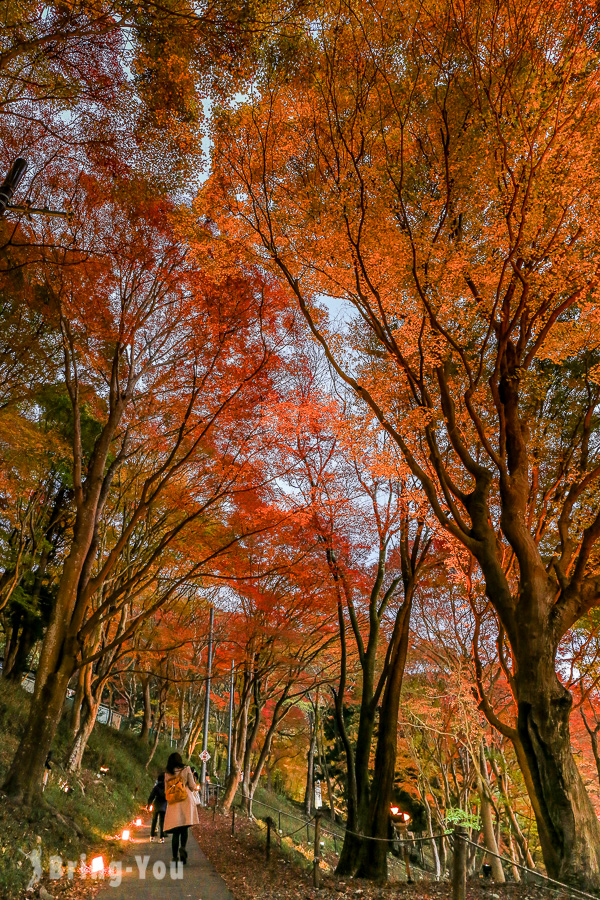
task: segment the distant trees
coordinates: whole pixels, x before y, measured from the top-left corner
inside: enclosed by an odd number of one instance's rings
[[[336,871],[345,874],[360,873],[363,877],[386,878],[389,813],[395,772],[398,712],[409,637],[412,601],[420,579],[435,562],[431,549],[432,537],[420,515],[418,496],[414,496],[393,450],[366,421],[321,394],[316,372],[299,365],[295,407],[290,406],[290,424],[286,430],[287,453],[292,460],[290,483],[306,508],[306,530],[314,547],[313,555],[326,580],[338,626],[338,678],[330,679],[337,727],[346,758],[347,831]],[[349,735],[343,711],[351,678],[359,711],[356,737]]]

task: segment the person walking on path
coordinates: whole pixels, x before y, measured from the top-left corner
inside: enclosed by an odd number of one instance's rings
[[[175,752],[170,755],[167,762],[165,777],[165,792],[167,803],[167,808],[164,825],[164,832],[172,834],[172,856],[174,863],[180,860],[186,865],[187,859],[187,853],[186,848],[189,829],[192,825],[199,823],[194,793],[197,789],[190,767],[185,765],[179,753]]]
[[[159,829],[159,839],[164,843],[164,827],[165,815],[167,808],[167,802],[165,792],[165,773],[159,773],[153,788],[149,797],[147,805],[153,812],[151,826],[151,833],[150,840],[153,841],[156,835],[156,827],[158,821]]]

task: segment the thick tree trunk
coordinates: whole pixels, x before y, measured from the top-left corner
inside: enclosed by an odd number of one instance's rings
[[[518,714],[518,732],[538,802],[536,812],[540,834],[547,833],[549,839],[542,843],[544,860],[549,876],[593,891],[600,886],[600,824],[572,754],[569,722],[572,698],[555,674],[555,652],[547,636],[541,633],[537,642],[525,641],[516,650],[517,670],[515,680]]]
[[[52,672],[45,680],[43,686],[32,699],[27,724],[2,789],[10,796],[21,799],[25,805],[29,805],[40,792],[45,762],[56,733],[73,667],[68,665],[68,661],[64,661],[58,672]]]
[[[78,517],[79,539],[74,541],[63,568],[53,613],[44,638],[29,715],[25,729],[2,788],[7,795],[19,798],[28,805],[40,793],[44,764],[59,723],[69,681],[76,668],[75,659],[75,642],[69,630],[77,600],[77,590],[91,544],[94,530],[95,510]]]
[[[231,807],[237,791],[240,781],[241,772],[240,768],[232,763],[232,767],[229,775],[226,780],[223,797],[221,804],[222,809],[224,813],[227,813]]]

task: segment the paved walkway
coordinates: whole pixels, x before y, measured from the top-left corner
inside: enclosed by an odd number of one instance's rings
[[[132,828],[128,854],[120,858],[121,868],[120,876],[116,871],[111,878],[107,873],[104,885],[99,894],[99,900],[190,900],[234,900],[223,880],[217,873],[201,851],[191,831],[187,842],[188,861],[185,866],[171,864],[171,838],[166,834],[164,844],[149,841],[150,830],[148,821],[143,827]]]

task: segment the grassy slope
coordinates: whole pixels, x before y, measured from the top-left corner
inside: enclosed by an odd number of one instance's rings
[[[29,879],[32,868],[19,851],[30,852],[41,837],[43,869],[48,872],[48,857],[56,853],[64,859],[78,860],[83,852],[89,854],[105,845],[106,837],[118,833],[125,822],[145,804],[159,766],[165,762],[166,750],[156,755],[148,774],[144,769],[149,747],[140,745],[135,736],[100,725],[96,726],[85,754],[81,776],[67,778],[71,790],[67,795],[59,788],[58,779],[65,776],[60,764],[64,758],[69,738],[67,718],[61,724],[53,747],[56,764],[41,803],[28,811],[2,796],[0,803],[0,897],[4,900],[20,896]],[[0,680],[0,784],[3,779],[17,745],[28,711],[28,696],[20,686],[10,686]],[[109,774],[99,778],[97,774],[101,765],[109,768]]]

